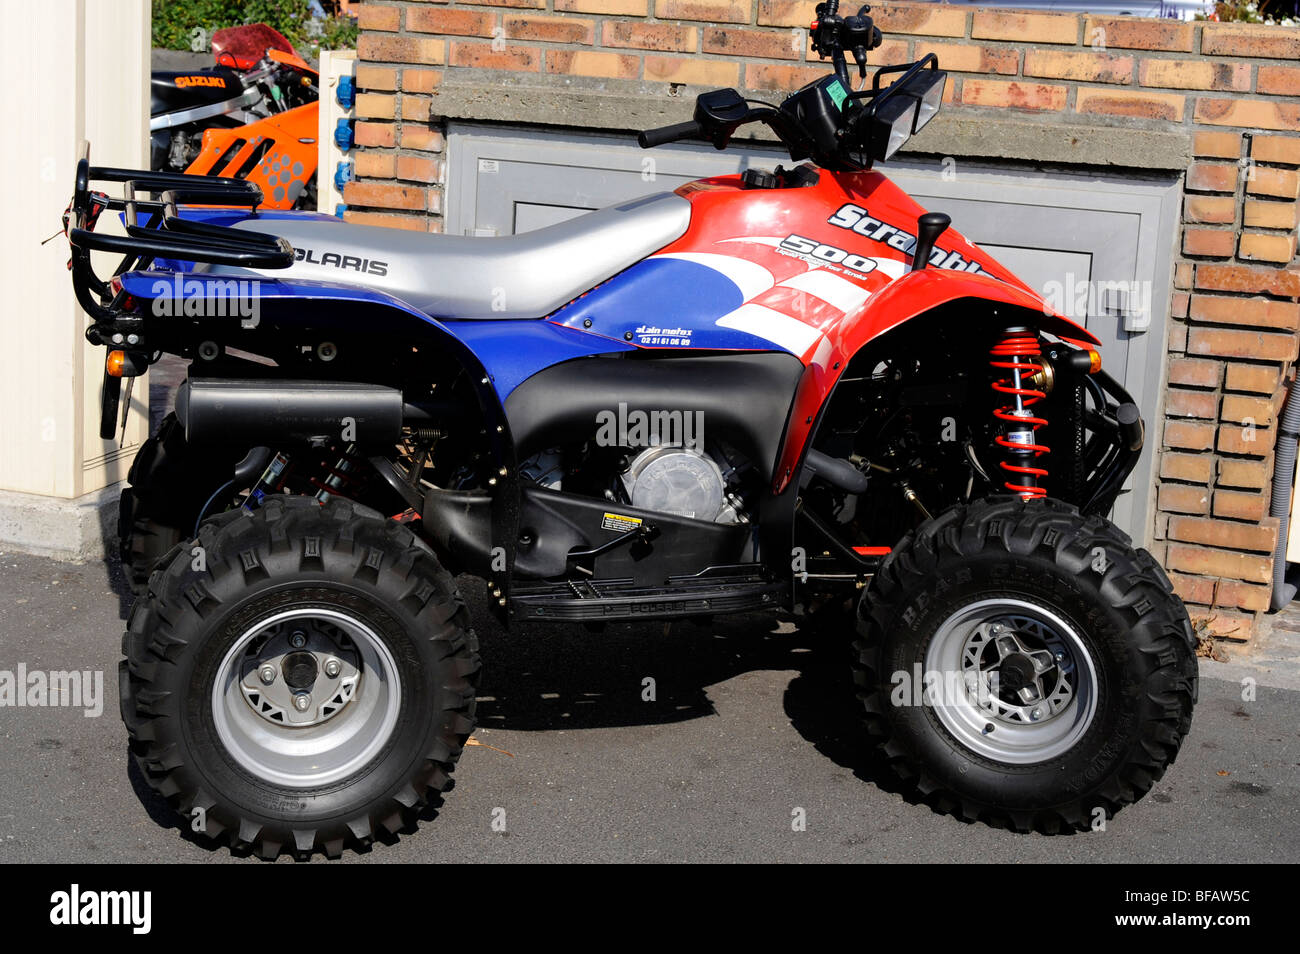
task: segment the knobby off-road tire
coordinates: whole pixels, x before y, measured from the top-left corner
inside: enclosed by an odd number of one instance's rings
[[[1053,500],[1025,503],[1016,498],[998,498],[947,511],[905,538],[884,563],[860,604],[854,674],[869,728],[895,770],[935,810],[1017,831],[1086,830],[1146,793],[1172,763],[1188,730],[1197,693],[1197,666],[1190,622],[1166,575],[1147,552],[1133,548],[1128,537],[1103,518],[1080,516],[1072,506]],[[917,675],[938,669],[937,693],[922,705],[905,694]],[[978,687],[998,672],[998,699]],[[1035,695],[1044,699],[1035,707],[1021,704]]]
[[[318,848],[331,857],[370,842],[380,828],[393,835],[416,819],[431,793],[443,792],[474,723],[475,691],[480,663],[468,613],[452,579],[409,530],[351,502],[271,496],[257,512],[233,512],[203,524],[197,542],[206,567],[196,569],[191,546],[180,546],[152,576],[147,596],[137,601],[124,636],[120,680],[121,710],[134,758],[148,783],[182,814],[187,828],[272,859],[285,849],[302,859]],[[310,704],[296,712],[297,693],[306,693]]]
[[[172,412],[162,420],[158,433],[144,442],[128,474],[129,487],[123,490],[119,499],[119,552],[124,572],[133,592],[138,596],[145,593],[152,570],[179,543],[190,539],[200,510],[210,497],[231,475],[242,454],[231,450],[194,448],[186,442],[183,428]]]

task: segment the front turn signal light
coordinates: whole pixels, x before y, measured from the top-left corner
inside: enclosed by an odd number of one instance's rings
[[[1101,370],[1102,364],[1100,353],[1095,349],[1080,350],[1067,351],[1066,358],[1069,368],[1076,374],[1081,373],[1094,374]]]
[[[122,377],[127,363],[125,351],[119,350],[113,350],[108,353],[106,361],[106,371],[109,376],[120,378]]]

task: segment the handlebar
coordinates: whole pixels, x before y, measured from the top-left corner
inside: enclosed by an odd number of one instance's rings
[[[693,120],[643,131],[638,134],[638,143],[643,148],[650,148],[679,140],[702,137],[703,131],[701,124]]]
[[[812,49],[823,58],[830,56],[833,74],[805,85],[776,106],[745,97],[735,89],[718,89],[697,95],[693,120],[639,132],[637,141],[643,149],[687,139],[710,143],[717,149],[725,149],[740,127],[757,122],[768,126],[796,161],[807,158],[826,168],[857,171],[870,168],[873,161],[889,159],[907,138],[919,131],[938,111],[947,74],[939,70],[937,58],[932,52],[913,63],[878,68],[872,86],[853,93],[844,52],[849,50],[865,80],[867,53],[880,45],[883,36],[869,15],[870,7],[864,4],[854,16],[840,17],[838,0],[824,0],[816,6],[817,20],[810,29]],[[901,73],[886,90],[881,88],[881,78]]]

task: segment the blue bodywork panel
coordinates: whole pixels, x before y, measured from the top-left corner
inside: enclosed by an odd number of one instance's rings
[[[195,273],[191,262],[157,259],[151,271],[127,273],[119,277],[125,290],[138,299],[217,300],[229,295],[229,282],[245,282],[238,294],[256,296],[260,315],[275,320],[291,320],[296,311],[311,315],[310,302],[346,302],[395,310],[456,339],[481,363],[502,403],[519,384],[542,369],[570,359],[642,349],[773,351],[773,342],[733,328],[721,327],[715,322],[744,304],[744,292],[726,274],[699,262],[665,256],[648,258],[619,273],[545,319],[441,321],[382,291],[362,285],[302,280]],[[229,227],[250,218],[247,210],[185,208],[185,218]],[[338,223],[337,218],[321,213],[294,211],[257,213],[258,220],[308,219]],[[372,310],[359,319],[377,334],[389,329]]]
[[[637,350],[629,344],[612,341],[541,320],[506,320],[447,321],[445,327],[477,356],[487,369],[502,402],[519,384],[539,371],[569,359]]]
[[[716,326],[716,321],[744,304],[744,293],[730,278],[709,266],[692,261],[669,257],[651,257],[634,265],[553,314],[551,320],[614,340],[627,341],[642,347],[723,350],[772,350],[772,342],[738,330]]]
[[[482,364],[501,403],[523,380],[546,367],[575,358],[633,350],[631,346],[541,320],[438,321],[385,292],[354,285],[169,271],[127,272],[118,277],[125,292],[140,300],[170,299],[179,317],[184,316],[184,302],[227,301],[236,282],[235,294],[256,298],[258,320],[283,320],[296,314],[316,318],[310,307],[312,302],[341,302],[387,309],[389,315],[404,314],[456,339]],[[371,331],[384,334],[390,328],[376,323],[375,312],[366,310],[357,317]],[[231,307],[231,321],[240,320],[240,314]]]

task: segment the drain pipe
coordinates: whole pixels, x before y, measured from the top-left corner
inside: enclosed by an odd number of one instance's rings
[[[1274,554],[1273,587],[1270,608],[1275,611],[1289,603],[1296,595],[1297,587],[1286,582],[1288,528],[1297,458],[1297,439],[1300,435],[1300,373],[1291,386],[1282,411],[1275,451],[1275,462],[1270,509],[1270,516],[1280,518],[1278,539]]]

